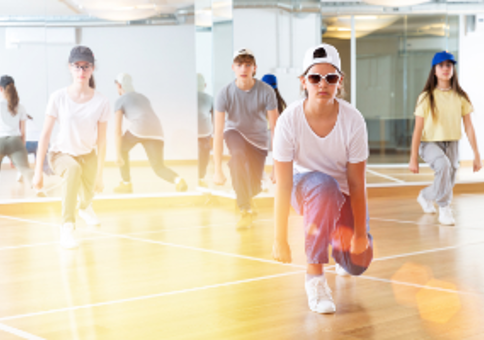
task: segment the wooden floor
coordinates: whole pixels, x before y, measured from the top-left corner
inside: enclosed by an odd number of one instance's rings
[[[362,277],[336,277],[330,264],[325,270],[337,307],[336,315],[320,315],[309,311],[304,290],[304,256],[302,218],[292,214],[290,221],[290,241],[293,251],[294,263],[286,266],[272,261],[273,222],[271,209],[261,209],[257,223],[250,229],[239,231],[234,228],[238,215],[232,210],[213,206],[126,210],[119,212],[97,210],[102,223],[102,228],[88,227],[78,222],[78,236],[84,240],[78,250],[62,250],[57,244],[57,216],[42,214],[0,217],[0,339],[83,339],[198,339],[299,339],[484,339],[484,265],[482,261],[484,242],[484,220],[480,215],[484,202],[484,195],[468,195],[455,196],[454,207],[457,226],[439,227],[436,216],[422,214],[414,199],[390,198],[370,200],[371,230],[375,240],[375,261]]]
[[[372,164],[367,167],[366,179],[369,187],[376,186],[425,184],[429,184],[433,181],[434,173],[428,166],[421,166],[419,174],[412,174],[406,165],[397,166]],[[134,195],[170,194],[175,192],[175,186],[171,183],[158,178],[149,166],[133,166],[131,170]],[[42,200],[35,197],[33,190],[29,189],[26,184],[16,182],[17,171],[4,164],[3,168],[0,173],[0,202],[17,199]],[[212,182],[214,165],[210,164],[205,178],[210,191],[215,194],[227,195],[235,197],[230,179],[230,169],[224,164],[225,175],[229,178],[223,187],[216,185]],[[194,192],[200,189],[198,186],[197,165],[179,165],[170,167],[186,180],[189,192]],[[104,178],[105,190],[98,196],[106,198],[120,195],[114,193],[113,189],[118,185],[121,179],[118,168],[112,167],[106,167],[104,171]],[[456,182],[484,182],[484,171],[473,173],[471,166],[461,166],[457,173]],[[60,199],[61,193],[61,178],[57,176],[44,176],[44,182],[46,189],[47,197]],[[265,174],[264,181],[266,189],[265,195],[274,195],[275,188],[269,178],[269,174]]]

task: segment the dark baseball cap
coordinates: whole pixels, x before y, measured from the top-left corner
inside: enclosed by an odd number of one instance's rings
[[[76,46],[71,50],[69,58],[69,63],[75,63],[81,61],[88,62],[92,64],[94,64],[94,55],[90,48],[83,46]]]
[[[14,79],[10,76],[6,75],[2,75],[0,79],[0,87],[6,88],[5,87],[10,84],[14,84]]]
[[[442,51],[435,54],[432,60],[432,67],[440,63],[445,61],[449,61],[453,63],[454,64],[458,63],[457,62],[455,59],[454,55],[446,51]]]

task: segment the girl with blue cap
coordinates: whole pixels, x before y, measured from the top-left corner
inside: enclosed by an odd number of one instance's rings
[[[474,153],[473,171],[478,172],[482,166],[470,113],[474,110],[468,95],[460,86],[455,68],[456,60],[451,53],[444,51],[435,54],[432,61],[430,74],[423,90],[417,101],[415,112],[415,125],[412,142],[411,155],[409,167],[414,174],[419,172],[418,154],[435,172],[434,183],[421,191],[417,199],[425,213],[436,213],[434,202],[439,206],[439,222],[444,225],[454,225],[455,221],[450,207],[457,170],[459,166],[458,144],[461,137],[461,118],[464,124],[464,128]]]
[[[278,107],[278,111],[280,115],[284,111],[287,106],[278,89],[277,80],[276,76],[272,74],[267,74],[262,77],[262,81],[266,83],[273,88],[276,95]]]

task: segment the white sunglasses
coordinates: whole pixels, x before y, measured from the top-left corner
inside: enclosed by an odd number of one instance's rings
[[[339,74],[335,73],[329,73],[323,76],[321,74],[317,73],[310,73],[305,76],[305,77],[308,82],[313,85],[319,85],[323,79],[324,79],[327,84],[330,85],[336,85],[339,81],[341,77]]]

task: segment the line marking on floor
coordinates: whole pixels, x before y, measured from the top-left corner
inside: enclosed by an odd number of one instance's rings
[[[264,259],[248,256],[207,249],[188,246],[165,242],[141,238],[131,236],[122,234],[117,234],[95,230],[87,230],[85,231],[101,235],[114,237],[142,242],[167,246],[195,251],[203,252],[213,254],[227,256],[242,259],[249,260],[290,267],[301,268],[300,265],[289,264],[285,264],[274,260],[270,260]],[[10,219],[20,221],[37,224],[38,222],[34,220],[24,219],[10,216],[0,215],[0,218]],[[41,224],[52,226],[59,226],[56,224],[42,222]]]
[[[181,245],[146,239],[128,236],[120,234],[114,234],[98,231],[89,231],[91,232],[114,237],[131,240],[154,244],[158,244],[178,248],[209,253],[219,255],[243,259],[259,262],[279,265],[282,266],[305,269],[307,265],[285,264],[277,261],[236,254],[229,253],[207,249]],[[434,290],[450,292],[458,294],[473,295],[482,295],[478,293],[449,290],[443,290],[437,287],[430,287],[397,281],[372,277],[370,276],[361,275],[360,277],[364,279],[397,284]],[[37,221],[1,215],[0,218],[11,219],[31,223],[38,223]],[[333,265],[325,267],[325,271],[332,273],[336,273],[331,269],[335,266]],[[433,249],[414,253],[417,255],[423,252],[432,253]],[[397,255],[386,258],[387,260],[400,257],[400,255]],[[441,251],[453,249],[449,247],[439,249]],[[52,226],[53,224],[41,222],[43,224]],[[0,318],[0,322],[8,319]],[[376,259],[373,261],[383,261],[384,259],[380,260]],[[305,271],[292,272],[294,273],[305,272]],[[411,256],[412,252],[406,255]],[[484,243],[484,242],[475,242],[478,243]],[[128,302],[131,299],[127,299]]]
[[[45,339],[26,332],[7,325],[0,323],[0,330],[4,331],[11,334],[15,335],[23,339],[34,340],[47,340]]]
[[[371,174],[387,179],[398,183],[405,183],[405,181],[399,179],[386,175],[385,175],[373,170],[371,170],[367,168],[366,171]]]
[[[19,319],[28,317],[45,315],[60,312],[65,312],[75,310],[97,307],[106,306],[115,304],[145,300],[155,298],[175,295],[193,292],[236,285],[260,281],[277,278],[298,274],[302,274],[306,270],[299,270],[290,272],[265,276],[248,279],[234,281],[222,283],[179,290],[148,295],[116,300],[83,305],[61,308],[50,310],[31,313],[22,314],[0,318],[0,321],[5,321]]]
[[[380,221],[387,222],[393,222],[403,224],[413,224],[421,226],[429,226],[441,228],[446,228],[456,230],[475,230],[484,231],[484,228],[462,227],[457,227],[457,229],[455,225],[449,225],[451,226],[445,225],[428,223],[424,223],[416,221],[408,221],[393,219],[377,218],[371,217],[370,220]]]

